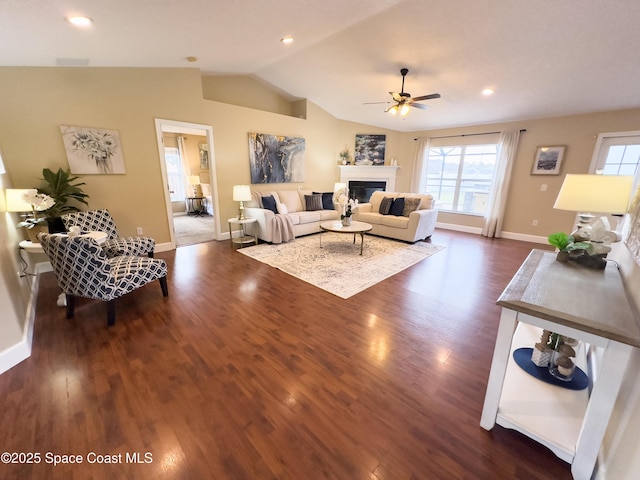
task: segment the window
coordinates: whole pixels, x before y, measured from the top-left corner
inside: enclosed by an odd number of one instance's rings
[[[437,198],[439,210],[481,215],[485,213],[492,186],[494,171],[499,149],[499,144],[480,144],[478,145],[459,145],[430,147],[427,154],[426,190]]]
[[[633,176],[637,178],[639,171],[638,166],[640,162],[640,132],[623,132],[621,133],[612,133],[599,135],[592,163],[591,172],[596,173],[601,173],[607,175],[618,175]]]
[[[167,178],[170,195],[170,201],[175,202],[184,201],[185,199],[184,178],[182,168],[182,163],[178,148],[172,147],[165,147],[165,161],[167,174]]]

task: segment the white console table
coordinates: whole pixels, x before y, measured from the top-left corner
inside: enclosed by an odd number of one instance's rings
[[[578,480],[589,480],[592,476],[600,447],[622,382],[632,349],[640,347],[640,327],[636,313],[629,301],[618,269],[611,261],[604,270],[589,269],[570,262],[564,263],[555,261],[556,253],[533,250],[497,301],[502,311],[480,425],[488,431],[496,424],[517,430],[551,449],[558,457],[570,463],[573,477]],[[575,391],[545,383],[527,374],[513,362],[512,351],[520,347],[531,347],[538,341],[542,328],[577,339],[602,349],[601,361],[597,365],[590,394],[588,390]]]

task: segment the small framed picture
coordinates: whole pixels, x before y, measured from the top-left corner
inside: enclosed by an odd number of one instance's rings
[[[544,147],[538,147],[536,152],[535,159],[532,171],[532,174],[537,175],[559,175],[565,149],[565,146],[546,146]]]

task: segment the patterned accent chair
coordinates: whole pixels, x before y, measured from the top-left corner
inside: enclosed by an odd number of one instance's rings
[[[109,327],[115,324],[115,300],[124,295],[155,280],[159,280],[164,297],[168,297],[167,278],[167,266],[165,260],[134,256],[120,256],[109,258],[101,246],[92,238],[79,236],[71,237],[64,235],[42,233],[38,236],[42,247],[49,258],[59,285],[66,297],[67,303],[67,318],[74,318],[74,296],[101,300],[107,302],[107,318]]]
[[[119,237],[114,221],[108,210],[103,209],[84,212],[83,211],[70,213],[66,214],[61,217],[66,230],[69,231],[70,227],[75,226],[79,226],[82,232],[95,231],[99,231],[107,233],[107,240],[101,245],[109,257],[125,255],[131,255],[135,256],[146,255],[153,259],[155,243],[154,239],[146,237]]]

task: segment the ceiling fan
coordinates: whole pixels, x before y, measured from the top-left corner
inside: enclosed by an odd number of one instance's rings
[[[402,87],[400,93],[394,92],[389,92],[392,96],[395,104],[387,108],[385,111],[395,116],[398,112],[402,117],[408,114],[410,107],[413,107],[421,109],[427,109],[429,105],[420,104],[415,102],[432,99],[436,99],[441,97],[440,93],[436,93],[415,97],[411,97],[410,93],[404,91],[404,86],[405,78],[409,70],[406,68],[402,68],[400,72],[402,76]],[[365,104],[373,104],[392,103],[394,102],[369,102]]]

